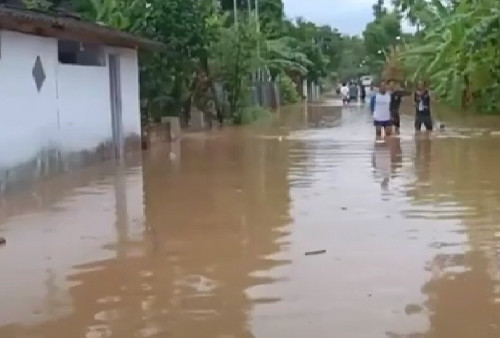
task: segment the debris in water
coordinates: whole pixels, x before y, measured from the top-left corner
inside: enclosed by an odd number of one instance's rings
[[[4,237],[0,237],[0,245],[5,245],[6,243],[6,239]]]
[[[345,211],[349,209],[346,207],[341,207],[341,210]]]
[[[308,256],[316,255],[325,254],[326,252],[326,250],[317,250],[319,251],[314,251],[306,252],[305,255]]]
[[[416,314],[417,313],[422,312],[422,310],[423,310],[421,306],[417,304],[408,304],[405,308],[405,313],[408,315]]]

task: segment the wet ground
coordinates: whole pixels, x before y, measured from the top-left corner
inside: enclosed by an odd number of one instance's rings
[[[447,129],[429,136],[413,134],[411,116],[404,117],[402,136],[376,145],[367,108],[358,107],[340,108],[335,102],[281,110],[277,120],[260,126],[186,135],[179,144],[159,146],[118,166],[109,163],[39,184],[33,190],[0,201],[0,236],[5,236],[8,244],[0,248],[0,338],[188,337],[338,338],[379,337],[479,338],[500,337],[500,204],[500,118],[445,118]]]

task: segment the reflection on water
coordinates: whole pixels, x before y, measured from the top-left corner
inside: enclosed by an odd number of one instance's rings
[[[343,108],[333,99],[321,105],[280,110],[277,120],[263,126],[186,135],[180,142],[156,147],[118,166],[109,163],[39,184],[34,190],[0,201],[0,235],[7,237],[8,244],[0,249],[1,284],[0,289],[0,337],[86,337],[344,337],[420,337],[439,338],[500,337],[500,234],[499,221],[500,179],[495,169],[499,165],[500,139],[493,133],[500,122],[454,121],[446,132],[413,135],[411,117],[404,117],[402,135],[376,144],[369,114],[362,105]],[[304,256],[307,251],[327,250],[323,255]]]
[[[398,176],[398,171],[402,166],[402,157],[401,140],[399,137],[395,137],[381,141],[375,141],[372,160],[376,180],[380,182],[383,191],[389,190],[389,185],[390,179]]]

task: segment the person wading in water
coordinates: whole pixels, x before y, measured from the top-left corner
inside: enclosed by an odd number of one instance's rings
[[[414,95],[414,100],[416,105],[415,128],[416,131],[420,131],[423,123],[427,131],[433,131],[433,123],[431,115],[430,96],[427,82],[421,81],[418,86],[416,91]]]
[[[364,103],[366,99],[366,90],[365,86],[364,86],[362,81],[360,79],[359,84],[360,90],[360,94],[361,102],[363,102]]]
[[[392,133],[392,121],[390,107],[391,97],[387,91],[386,85],[385,81],[381,81],[379,89],[379,93],[375,94],[371,99],[370,104],[370,109],[373,115],[374,120],[374,124],[376,131],[376,135],[377,139],[380,139],[382,135],[382,129],[386,130],[385,131],[385,136],[390,136]]]
[[[340,90],[342,98],[343,104],[345,105],[349,104],[349,88],[346,83],[343,83],[343,84]]]
[[[398,136],[400,132],[400,108],[403,96],[411,95],[411,92],[409,93],[402,90],[399,83],[395,80],[389,80],[389,89],[391,94],[391,98],[390,107],[392,121],[395,128],[395,132]]]

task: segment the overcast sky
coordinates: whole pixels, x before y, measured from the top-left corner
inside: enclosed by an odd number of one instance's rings
[[[367,23],[373,19],[372,5],[377,1],[373,0],[283,0],[287,17],[291,18],[302,17],[318,24],[328,24],[337,29],[342,33],[353,34],[361,34]]]

